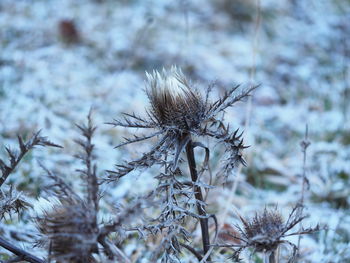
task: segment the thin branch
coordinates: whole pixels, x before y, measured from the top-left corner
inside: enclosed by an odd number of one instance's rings
[[[300,145],[301,145],[303,156],[303,164],[302,171],[303,169],[302,176],[302,184],[301,195],[300,202],[299,200],[300,206],[298,212],[300,216],[302,215],[304,206],[305,193],[305,189],[306,187],[309,188],[309,181],[306,175],[306,166],[307,150],[311,143],[308,139],[308,125],[306,125],[305,131],[305,135],[304,139],[301,143]],[[298,243],[297,247],[298,251],[299,251],[301,239],[301,235],[299,235],[298,238]],[[300,223],[300,227],[299,231],[301,231],[303,227],[302,224],[301,220]]]
[[[17,256],[21,258],[21,260],[33,263],[45,263],[45,261],[35,256],[20,248],[13,245],[1,237],[0,238],[0,246],[11,252]]]
[[[19,163],[26,154],[36,146],[48,146],[62,148],[62,147],[49,141],[46,137],[39,136],[41,131],[37,131],[25,144],[23,141],[22,137],[18,136],[18,140],[19,150],[20,150],[19,154],[15,151],[10,149],[9,147],[5,147],[6,151],[8,155],[10,164],[6,165],[4,161],[0,159],[0,169],[2,173],[2,175],[0,179],[0,187],[4,184],[9,175],[13,172]]]
[[[189,251],[200,261],[201,261],[203,257],[202,256],[199,252],[198,252],[192,247],[186,244],[182,243],[180,243],[181,246],[185,248]]]
[[[208,114],[207,118],[211,118],[213,117],[219,113],[224,111],[229,107],[246,97],[250,96],[251,92],[257,88],[258,87],[260,87],[258,85],[254,86],[242,91],[237,95],[233,96],[234,92],[241,86],[237,85],[227,92],[225,92],[224,96],[215,102],[209,107]]]

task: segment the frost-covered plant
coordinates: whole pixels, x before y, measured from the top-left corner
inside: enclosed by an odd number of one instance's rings
[[[30,206],[30,204],[25,201],[22,196],[21,193],[17,193],[12,185],[11,185],[9,190],[4,189],[4,184],[8,178],[15,170],[25,155],[30,151],[37,146],[43,146],[60,147],[60,146],[49,141],[46,137],[40,136],[40,131],[37,131],[26,143],[21,136],[18,136],[18,150],[11,149],[10,147],[5,147],[6,152],[8,156],[8,163],[0,158],[0,169],[1,173],[0,182],[0,219],[3,219],[6,214],[10,215],[14,213],[18,213],[22,210]],[[22,249],[1,237],[0,238],[0,246],[13,253],[16,257],[15,259],[19,260],[23,259],[29,262],[42,263],[43,261],[37,257]]]
[[[251,248],[255,254],[255,252],[260,252],[265,253],[266,261],[272,263],[279,262],[276,253],[277,248],[282,244],[286,244],[290,246],[293,251],[289,261],[287,262],[294,262],[298,248],[296,245],[285,239],[288,236],[308,234],[315,232],[319,230],[319,226],[312,228],[301,228],[298,232],[287,233],[306,217],[298,213],[299,207],[297,206],[292,209],[286,222],[284,221],[282,216],[276,208],[270,209],[265,208],[262,213],[256,213],[254,217],[250,219],[246,219],[240,217],[243,226],[235,225],[240,235],[231,237],[239,241],[239,244],[231,245],[233,244],[227,245],[221,244],[220,247],[226,247],[237,248],[234,252],[233,259],[239,261],[240,254],[244,249]]]
[[[54,182],[50,189],[55,190],[55,194],[58,199],[59,204],[54,205],[51,209],[44,212],[43,216],[37,218],[37,226],[43,237],[39,242],[40,245],[46,247],[49,252],[49,260],[53,259],[59,262],[95,262],[93,254],[97,252],[98,242],[98,232],[97,219],[99,195],[99,190],[96,172],[96,165],[93,164],[93,152],[94,146],[92,143],[92,138],[96,128],[92,125],[91,114],[88,115],[88,126],[77,126],[80,130],[85,140],[77,140],[76,142],[82,147],[83,151],[76,156],[83,161],[85,169],[79,170],[85,183],[86,189],[86,194],[85,198],[80,197],[66,182],[57,175],[46,169],[47,174]]]
[[[209,216],[206,212],[204,199],[202,193],[202,188],[211,188],[200,181],[200,175],[197,170],[194,151],[194,147],[201,147],[205,149],[206,154],[204,167],[208,165],[210,150],[200,142],[196,142],[195,138],[209,137],[213,138],[225,146],[227,157],[221,172],[227,176],[238,163],[244,163],[241,152],[245,147],[238,130],[231,131],[228,125],[223,123],[221,115],[226,109],[250,94],[255,87],[250,88],[237,94],[238,85],[225,93],[223,97],[213,102],[209,98],[212,87],[208,87],[204,96],[190,84],[180,69],[173,67],[169,71],[165,70],[161,72],[155,71],[151,74],[147,74],[146,91],[150,103],[150,107],[145,118],[132,114],[124,113],[124,119],[114,120],[111,125],[131,128],[152,129],[156,131],[151,134],[144,136],[135,136],[118,145],[117,148],[127,144],[138,142],[158,136],[161,137],[151,150],[143,154],[141,158],[115,166],[117,170],[109,171],[107,181],[115,181],[133,171],[137,169],[148,168],[156,164],[162,165],[166,172],[157,177],[160,181],[159,185],[165,189],[167,193],[162,214],[159,219],[166,218],[167,224],[180,224],[181,219],[190,216],[198,218],[201,226],[203,247],[203,253],[206,254],[210,248],[208,221]],[[192,181],[185,183],[179,183],[183,173],[178,164],[182,151],[185,151]],[[172,241],[172,251],[176,254],[179,250],[176,245],[176,238],[171,231],[172,238],[166,238]],[[192,213],[188,203],[197,206],[198,214]],[[160,230],[165,227],[160,219],[156,227]],[[191,189],[185,189],[184,185],[190,186]],[[178,231],[182,227],[172,227]],[[170,225],[166,228],[170,229]]]
[[[124,262],[125,256],[109,239],[109,234],[118,232],[122,228],[122,224],[127,220],[129,220],[131,215],[139,212],[141,202],[126,209],[116,216],[109,223],[100,223],[98,220],[100,194],[97,173],[97,167],[94,163],[94,159],[92,138],[96,129],[92,124],[91,113],[88,116],[88,125],[78,126],[84,139],[75,140],[81,146],[82,151],[75,156],[81,159],[84,165],[84,169],[78,170],[85,185],[84,196],[83,198],[59,176],[43,167],[54,183],[50,188],[54,193],[58,200],[58,204],[54,205],[51,209],[45,211],[43,215],[37,218],[37,227],[42,236],[37,245],[47,248],[49,252],[49,260],[55,260],[55,262],[66,263],[101,262],[96,258],[99,253],[99,246],[103,247],[102,261],[111,260],[116,260],[119,262]]]
[[[40,136],[40,131],[39,131],[33,135],[27,142],[24,142],[22,137],[18,136],[19,151],[14,150],[8,147],[5,147],[8,157],[9,161],[8,165],[4,160],[0,159],[0,169],[2,173],[0,179],[0,187],[4,184],[9,175],[14,172],[15,169],[24,156],[31,150],[36,146],[45,146],[60,147],[60,146],[49,141],[46,137]]]
[[[144,229],[155,235],[160,232],[165,231],[166,235],[162,242],[162,248],[165,252],[162,259],[166,262],[172,262],[178,260],[177,256],[183,244],[180,240],[188,240],[191,235],[184,227],[188,213],[185,209],[190,209],[191,205],[188,200],[193,196],[193,194],[189,186],[186,187],[181,181],[175,178],[181,176],[179,168],[174,172],[162,173],[156,177],[159,181],[159,184],[155,191],[156,195],[160,196],[163,201],[160,206],[160,215],[149,223],[144,226]]]
[[[75,263],[82,262],[96,262],[93,257],[92,254],[97,252],[97,243],[98,231],[96,223],[96,218],[95,211],[86,203],[82,200],[64,200],[65,202],[55,206],[49,211],[45,212],[44,216],[38,220],[38,227],[40,231],[46,238],[41,241],[44,245],[45,243],[50,252],[50,259],[56,259],[57,262],[70,262]]]
[[[111,181],[116,180],[136,169],[141,168],[149,167],[157,163],[164,164],[162,160],[162,156],[173,153],[173,157],[172,161],[173,169],[177,167],[179,157],[186,146],[191,145],[193,136],[206,137],[211,137],[225,144],[227,152],[231,154],[227,161],[228,166],[226,166],[227,172],[239,162],[244,162],[241,151],[244,147],[241,137],[237,130],[233,131],[229,130],[229,125],[225,125],[220,118],[219,114],[224,112],[226,109],[242,99],[248,96],[255,87],[250,88],[235,95],[239,87],[239,84],[223,95],[223,97],[213,102],[208,99],[213,86],[208,86],[205,96],[202,96],[188,81],[180,69],[173,67],[168,71],[164,70],[160,73],[155,71],[151,74],[147,74],[146,90],[150,103],[150,108],[147,112],[147,117],[145,118],[133,114],[123,113],[125,118],[114,120],[111,124],[115,126],[132,128],[149,129],[155,129],[156,131],[150,135],[144,136],[134,136],[134,138],[126,138],[126,141],[116,146],[116,148],[129,144],[145,140],[157,136],[161,136],[159,140],[150,151],[144,154],[141,158],[121,165],[117,165],[115,171],[110,171],[109,176],[107,180]]]

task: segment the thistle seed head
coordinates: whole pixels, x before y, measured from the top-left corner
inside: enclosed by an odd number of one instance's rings
[[[94,212],[88,206],[83,203],[76,202],[76,203],[70,202],[54,206],[52,210],[45,212],[44,216],[37,220],[37,227],[44,237],[39,244],[46,246],[50,250],[51,254],[50,257],[58,262],[71,262],[76,263],[89,262],[95,262],[92,255],[93,253],[97,252],[97,230],[95,216]]]
[[[262,214],[256,214],[252,220],[246,224],[245,224],[244,228],[246,235],[255,245],[256,250],[259,252],[263,251],[274,250],[278,245],[279,238],[282,234],[284,226],[282,216],[275,210],[267,210],[266,208]]]
[[[205,103],[198,91],[191,87],[181,70],[176,67],[172,67],[170,71],[164,70],[160,73],[154,70],[152,74],[147,73],[146,92],[151,104],[151,115],[162,128],[165,128],[182,131],[183,132],[191,130],[198,129],[204,117],[205,111]]]
[[[258,213],[250,220],[241,219],[244,226],[243,230],[240,231],[247,245],[248,246],[254,248],[256,252],[261,252],[274,251],[278,246],[281,242],[281,239],[285,233],[286,227],[280,214],[277,210],[268,210],[265,208],[263,212],[259,214]]]
[[[276,250],[280,244],[285,244],[291,248],[292,248],[293,252],[292,256],[288,262],[294,262],[294,261],[298,247],[284,238],[291,236],[297,236],[314,233],[320,230],[320,226],[305,228],[301,228],[298,232],[288,233],[291,229],[301,222],[305,217],[300,212],[300,206],[297,205],[293,208],[286,221],[283,220],[281,215],[276,208],[274,209],[264,209],[263,213],[258,213],[251,219],[245,219],[240,217],[243,227],[235,225],[240,234],[237,238],[241,241],[239,249],[235,250],[233,257],[237,260],[239,259],[239,255],[244,249],[249,248],[253,249],[254,252],[261,252],[270,254]]]

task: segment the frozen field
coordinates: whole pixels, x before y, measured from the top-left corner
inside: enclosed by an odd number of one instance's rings
[[[145,92],[145,73],[177,65],[202,93],[214,82],[213,94],[216,98],[237,84],[247,87],[260,84],[253,95],[228,111],[224,118],[232,128],[244,131],[244,142],[251,146],[243,152],[248,166],[238,168],[223,185],[219,182],[207,197],[208,211],[215,213],[220,225],[237,223],[237,213],[249,217],[269,206],[277,206],[285,218],[300,199],[302,186],[303,154],[300,145],[308,126],[308,139],[311,143],[306,155],[306,174],[311,186],[305,192],[305,214],[309,216],[303,221],[303,226],[326,226],[325,230],[301,237],[300,262],[325,263],[345,263],[350,261],[350,20],[350,2],[346,0],[310,0],[306,1],[268,0],[264,1],[254,0],[179,0],[175,1],[157,0],[0,0],[0,159],[6,159],[5,145],[16,147],[17,134],[27,137],[39,129],[52,141],[63,146],[63,149],[38,147],[27,156],[2,187],[13,185],[33,207],[18,215],[4,217],[0,223],[0,236],[40,257],[48,254],[41,248],[31,248],[39,234],[32,219],[53,202],[44,190],[50,182],[39,163],[60,174],[80,193],[82,185],[74,171],[81,163],[73,158],[77,148],[74,141],[79,135],[76,125],[85,122],[89,109],[93,109],[94,124],[98,127],[94,141],[100,178],[117,163],[134,158],[151,147],[148,141],[113,149],[134,130],[113,127],[106,124],[124,112],[145,114],[144,109],[150,107]],[[100,218],[107,221],[115,206],[125,207],[136,195],[144,195],[157,185],[152,169],[141,173],[132,173],[114,184],[101,185],[106,200],[102,201]],[[135,235],[125,239],[119,246],[130,262],[141,263],[152,262],[152,251],[158,248],[159,239],[138,240]],[[212,257],[217,262],[230,262],[229,255],[215,248]],[[211,165],[215,174],[220,148],[210,141],[213,150]],[[246,262],[263,262],[260,254],[251,257],[249,250],[242,254]],[[197,262],[187,250],[183,250],[180,262]],[[8,260],[12,253],[0,248],[0,260]],[[201,233],[198,229],[193,232],[193,244],[201,244],[197,236]],[[297,244],[297,237],[291,237],[290,241]]]

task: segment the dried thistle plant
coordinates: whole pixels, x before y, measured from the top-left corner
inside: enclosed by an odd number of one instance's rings
[[[47,248],[49,252],[49,260],[53,260],[60,263],[83,263],[102,262],[97,259],[99,255],[103,262],[110,260],[117,260],[117,262],[129,262],[124,254],[109,238],[109,234],[120,232],[125,222],[135,213],[140,213],[141,201],[132,206],[125,209],[117,215],[114,215],[111,221],[107,223],[98,222],[98,214],[100,209],[99,202],[101,198],[97,173],[97,167],[94,160],[94,145],[92,141],[96,128],[93,124],[90,111],[88,118],[87,125],[77,125],[82,135],[83,139],[74,140],[83,150],[74,156],[82,161],[84,168],[77,170],[84,185],[83,198],[58,175],[48,170],[42,166],[48,176],[54,182],[49,189],[53,191],[59,202],[41,216],[37,218],[37,227],[42,236],[37,245]],[[103,253],[100,253],[100,247],[103,247]]]
[[[310,234],[320,230],[319,226],[312,228],[303,228],[296,232],[288,233],[289,231],[306,218],[306,216],[302,216],[298,211],[299,207],[297,206],[292,209],[286,222],[284,221],[282,215],[278,212],[277,208],[271,209],[265,208],[262,213],[256,213],[252,219],[245,219],[240,217],[243,226],[241,227],[237,225],[235,226],[240,235],[238,236],[232,236],[232,238],[240,241],[240,244],[235,245],[229,244],[230,245],[222,244],[218,246],[223,247],[239,248],[234,250],[233,259],[239,261],[240,254],[244,249],[251,248],[255,254],[255,252],[261,252],[265,254],[266,258],[266,262],[274,263],[279,262],[275,253],[278,247],[282,244],[287,244],[292,248],[293,252],[288,262],[294,262],[298,248],[299,247],[284,238],[295,235],[299,235]]]
[[[138,142],[149,139],[156,136],[161,136],[159,140],[150,151],[144,154],[140,159],[116,166],[116,171],[109,171],[109,175],[106,181],[114,181],[136,169],[149,167],[157,163],[164,164],[164,155],[173,153],[174,157],[172,160],[173,170],[177,167],[180,154],[191,141],[193,136],[206,136],[211,137],[225,144],[227,151],[233,153],[229,161],[232,165],[238,162],[244,162],[240,151],[245,148],[240,135],[236,130],[232,132],[229,128],[229,125],[225,125],[219,117],[226,109],[250,94],[257,87],[252,87],[235,95],[233,94],[238,90],[239,85],[226,92],[223,97],[214,102],[210,102],[209,98],[212,87],[208,87],[205,96],[202,96],[199,91],[192,87],[180,69],[172,67],[170,71],[163,70],[161,73],[155,71],[151,74],[147,74],[146,90],[150,103],[150,108],[147,112],[147,117],[143,118],[134,114],[123,113],[124,119],[116,119],[109,124],[121,127],[145,129],[154,129],[158,131],[146,136],[134,136],[134,138],[126,138],[126,141],[116,146],[116,148],[132,143]]]
[[[187,213],[199,220],[201,226],[203,249],[202,254],[208,253],[210,246],[208,223],[209,216],[206,212],[202,189],[205,184],[200,181],[195,158],[194,148],[200,147],[205,149],[206,154],[204,166],[208,165],[210,150],[201,143],[194,141],[194,138],[209,137],[213,138],[224,145],[227,153],[226,161],[221,173],[227,175],[239,163],[245,164],[241,152],[245,147],[243,143],[242,136],[237,130],[231,131],[228,125],[223,123],[220,113],[224,113],[226,109],[250,94],[255,87],[250,88],[235,95],[240,86],[236,86],[221,97],[212,103],[209,98],[212,87],[209,86],[204,96],[190,84],[180,69],[173,67],[168,71],[164,70],[160,73],[155,71],[151,74],[147,74],[146,91],[150,104],[146,119],[133,114],[124,113],[124,119],[115,121],[109,124],[122,127],[148,129],[157,130],[148,136],[135,136],[116,146],[116,148],[132,143],[138,142],[159,136],[160,138],[150,151],[143,154],[141,158],[116,166],[116,170],[108,172],[107,181],[115,181],[133,171],[137,169],[148,168],[156,164],[160,164],[165,168],[165,172],[161,178],[168,177],[165,183],[167,193],[172,192],[173,196],[167,199],[166,206],[172,207],[162,211],[163,215],[175,208],[179,209],[168,214],[175,216],[172,220]],[[179,195],[183,195],[184,187],[180,185],[176,195],[172,189],[174,180],[173,176],[179,169],[178,165],[180,154],[185,150],[191,178],[192,195],[191,200],[195,200],[198,214],[190,213],[190,209],[185,206],[180,209],[176,201],[172,202],[169,200],[177,200]],[[168,240],[177,240],[174,236],[169,234]],[[179,251],[174,247],[173,252]],[[183,174],[181,171],[177,173]]]
[[[64,200],[64,203],[54,206],[50,211],[46,212],[42,217],[38,219],[38,230],[47,238],[41,240],[41,244],[47,246],[50,252],[49,259],[54,259],[58,262],[70,262],[74,263],[95,262],[92,254],[97,252],[97,243],[98,231],[95,218],[95,210],[81,200]]]
[[[58,145],[49,141],[46,137],[40,136],[40,131],[37,131],[26,143],[21,136],[17,136],[19,148],[18,150],[11,149],[10,147],[5,147],[6,152],[8,156],[8,163],[0,158],[0,169],[1,173],[0,182],[0,219],[3,219],[6,214],[11,215],[15,213],[19,214],[20,211],[30,206],[30,204],[23,199],[21,193],[16,192],[13,186],[11,185],[9,190],[4,190],[4,184],[8,178],[15,170],[25,155],[30,151],[37,146],[46,146],[57,147],[62,148]],[[9,260],[9,262],[16,262],[20,260],[23,260],[34,263],[43,263],[44,261],[28,252],[15,245],[1,237],[0,238],[0,246],[4,248],[12,253],[16,256],[13,260]]]
[[[178,168],[175,172],[170,171],[167,173],[161,173],[156,177],[159,181],[159,186],[155,189],[153,199],[159,198],[161,202],[157,202],[160,209],[159,216],[150,220],[150,223],[146,223],[143,227],[143,229],[154,235],[161,233],[166,233],[162,241],[160,248],[154,253],[156,258],[158,254],[162,254],[162,262],[179,262],[178,254],[180,253],[181,249],[184,245],[184,241],[188,241],[191,237],[191,233],[185,228],[187,216],[199,217],[194,213],[190,212],[194,205],[191,201],[193,198],[193,193],[191,184],[180,181],[178,177],[182,177],[181,172]]]
[[[51,187],[59,201],[59,204],[54,205],[53,208],[45,212],[43,216],[37,218],[37,226],[43,237],[37,244],[46,247],[49,251],[49,259],[53,259],[59,262],[71,262],[75,263],[92,262],[96,262],[94,258],[93,254],[98,252],[98,239],[99,231],[97,223],[97,219],[99,195],[99,189],[96,171],[97,169],[93,162],[93,152],[94,146],[92,142],[92,138],[96,129],[93,125],[90,112],[88,116],[88,124],[81,126],[77,125],[81,132],[84,140],[76,140],[76,143],[81,146],[82,152],[76,155],[77,158],[81,159],[84,165],[84,169],[78,170],[85,184],[86,192],[85,198],[80,197],[65,181],[55,174],[43,167],[47,173],[48,177],[52,179],[54,183]]]

